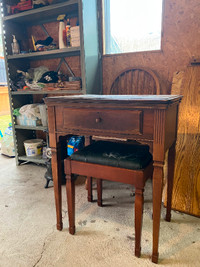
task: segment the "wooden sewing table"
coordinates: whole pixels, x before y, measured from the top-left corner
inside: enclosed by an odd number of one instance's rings
[[[173,183],[175,152],[175,148],[177,129],[178,107],[182,97],[175,95],[80,95],[73,96],[49,97],[45,99],[48,109],[49,136],[50,144],[52,151],[52,172],[53,176],[57,221],[57,229],[61,231],[63,227],[62,220],[61,171],[61,155],[60,157],[61,146],[60,137],[72,134],[75,135],[112,137],[130,140],[135,140],[149,145],[153,156],[154,173],[153,174],[153,241],[152,262],[158,263],[158,249],[162,195],[163,179],[163,168],[165,156],[165,152],[169,149],[168,158],[168,199],[166,220],[170,222],[171,216],[171,195]]]

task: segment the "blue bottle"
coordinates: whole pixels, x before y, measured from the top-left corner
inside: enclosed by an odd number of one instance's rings
[[[78,136],[76,139],[76,141],[74,147],[74,152],[78,151],[78,150],[83,148],[84,146],[84,136]]]
[[[67,146],[67,152],[68,156],[69,156],[74,153],[74,147],[76,140],[76,136],[72,136],[69,140]]]
[[[84,147],[84,136],[72,136],[69,140],[67,146],[67,153],[69,156],[80,149]]]

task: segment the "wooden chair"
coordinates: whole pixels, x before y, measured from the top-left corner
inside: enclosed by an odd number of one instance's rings
[[[126,69],[122,71],[114,78],[108,94],[121,95],[146,95],[150,94],[155,95],[159,95],[160,93],[160,84],[158,78],[154,72],[152,70],[140,67],[136,67],[132,68]]]
[[[78,175],[97,178],[98,205],[102,207],[102,179],[129,184],[135,186],[135,255],[140,258],[141,250],[141,235],[142,225],[143,203],[143,194],[145,183],[148,178],[152,177],[153,171],[152,156],[149,151],[149,147],[146,145],[137,145],[122,143],[117,143],[105,141],[98,141],[76,152],[66,159],[65,160],[66,185],[68,209],[69,225],[69,233],[73,235],[75,232],[75,180]]]

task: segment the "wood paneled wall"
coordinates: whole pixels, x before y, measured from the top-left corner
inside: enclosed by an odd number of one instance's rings
[[[180,105],[179,113],[178,132],[177,136],[175,168],[174,183],[172,203],[172,208],[183,211],[200,217],[200,146],[200,66],[195,66],[193,67],[188,67],[185,71],[177,72],[174,77],[172,87],[172,94],[181,94],[184,96]]]
[[[162,51],[129,53],[128,54],[104,56],[103,59],[103,92],[106,93],[112,82],[114,77],[123,69],[135,66],[140,66],[152,69],[158,76],[161,82],[161,91],[163,94],[170,93],[172,78],[174,72],[184,70],[188,65],[192,57],[200,57],[200,22],[199,18],[200,10],[199,0],[164,0],[163,28],[162,47]]]
[[[8,87],[0,86],[0,115],[6,115],[10,114],[9,96],[8,93]]]
[[[200,11],[200,7],[199,0],[164,0],[163,28],[162,45],[162,51],[141,52],[117,55],[103,56],[103,93],[107,94],[115,76],[124,69],[139,66],[149,68],[155,72],[161,83],[161,94],[177,94],[181,93],[183,96],[183,100],[180,106],[179,119],[179,123],[176,152],[177,153],[175,171],[174,189],[172,203],[173,208],[193,215],[200,216],[200,178],[199,155],[200,151],[199,140],[199,120],[200,108],[199,99],[200,93],[199,89],[200,79],[200,66],[191,67],[190,63],[193,58],[200,58],[200,21],[199,17]]]

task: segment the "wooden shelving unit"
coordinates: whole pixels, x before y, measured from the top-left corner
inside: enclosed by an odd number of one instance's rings
[[[15,91],[11,92],[11,95],[43,95],[60,94],[66,94],[64,95],[71,94],[81,94],[82,92],[82,90],[54,90],[56,91],[52,90],[44,91],[46,90],[37,91],[33,91],[25,90],[23,91]]]
[[[53,21],[56,21],[57,17],[59,14],[63,14],[66,12],[70,13],[72,15],[78,15],[78,9],[80,5],[81,1],[77,0],[69,0],[62,3],[55,4],[42,7],[41,8],[33,9],[23,12],[11,15],[5,16],[4,16],[3,20],[6,21],[10,21],[18,23],[36,24],[36,21],[39,21],[41,23]]]
[[[55,58],[68,57],[73,56],[80,55],[80,47],[69,47],[71,48],[58,49],[46,51],[39,52],[35,52],[23,54],[12,55],[8,55],[7,57],[8,61],[11,60],[29,59],[31,60],[46,59],[51,59]]]
[[[4,45],[5,59],[8,83],[11,112],[15,109],[27,104],[34,103],[48,96],[55,95],[86,94],[101,94],[101,71],[99,43],[98,24],[97,0],[67,0],[60,3],[46,6],[11,15],[7,15],[4,0],[2,0],[3,6],[3,15],[2,19],[4,32]],[[74,65],[76,71],[81,79],[81,88],[77,90],[69,89],[42,90],[38,91],[28,90],[12,91],[11,82],[15,76],[18,69],[26,72],[29,68],[33,68],[39,64],[50,66],[52,71],[56,71],[59,60],[69,60],[71,62],[75,62],[72,66],[72,72]],[[61,14],[66,14],[69,19],[78,18],[80,29],[80,47],[70,47],[62,49],[57,49],[35,52],[30,52],[31,48],[30,46],[31,42],[30,37],[32,35],[37,38],[38,31],[37,26],[42,32],[42,27],[53,24],[58,29],[58,24],[57,17]],[[25,157],[24,141],[28,139],[36,138],[40,131],[47,132],[49,128],[41,126],[23,126],[15,124],[15,120],[13,117],[13,122],[14,139],[16,154],[16,161],[17,165],[25,161],[45,164],[45,160],[40,157]],[[13,55],[11,50],[12,34],[16,35],[16,39],[26,46],[23,53]],[[58,30],[50,32],[56,36],[52,36],[54,40],[58,40]],[[55,42],[58,48],[58,43]]]
[[[47,131],[48,129],[48,127],[42,126],[27,126],[19,125],[15,125],[16,130],[17,129],[32,130],[36,130]]]

